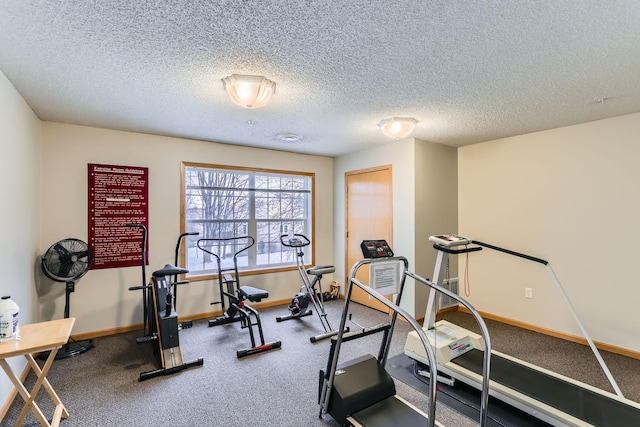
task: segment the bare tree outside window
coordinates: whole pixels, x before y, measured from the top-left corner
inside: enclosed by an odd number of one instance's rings
[[[255,239],[256,245],[237,257],[240,270],[269,269],[295,265],[295,255],[292,250],[281,245],[280,238],[281,234],[296,233],[306,234],[311,240],[313,174],[303,175],[279,171],[250,171],[242,169],[207,167],[186,164],[184,168],[184,230],[191,232],[200,232],[198,237],[190,238],[187,253],[186,266],[192,274],[209,274],[218,271],[213,256],[197,248],[196,241],[201,238],[226,238],[250,235]],[[207,249],[218,254],[224,259],[232,257],[236,249],[230,246],[212,248],[213,242],[207,242]],[[312,254],[305,254],[306,262],[310,262]]]

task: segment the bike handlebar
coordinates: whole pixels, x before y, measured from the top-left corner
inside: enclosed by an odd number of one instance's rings
[[[282,245],[288,247],[304,247],[309,245],[310,241],[305,235],[296,233],[292,235],[284,234],[280,236],[280,240]],[[289,239],[285,241],[285,238]]]
[[[220,255],[213,252],[205,248],[201,244],[201,242],[218,242],[218,245],[223,242],[232,242],[239,241],[243,239],[247,239],[247,243],[234,253],[234,258],[239,254],[253,246],[256,240],[251,236],[247,236],[243,236],[228,238],[205,238],[199,239],[196,243],[197,247],[203,251],[212,255],[218,259],[220,259]]]

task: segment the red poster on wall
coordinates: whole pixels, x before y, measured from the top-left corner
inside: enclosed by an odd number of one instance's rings
[[[91,269],[100,269],[133,266],[140,266],[143,236],[143,229],[139,226],[132,227],[126,225],[133,224],[148,226],[148,168],[140,167],[93,164],[88,164],[88,204],[89,244],[94,252],[94,261]],[[144,253],[148,251],[148,241]],[[146,259],[148,264],[148,255]]]

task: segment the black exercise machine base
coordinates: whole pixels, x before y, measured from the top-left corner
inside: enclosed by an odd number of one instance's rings
[[[213,319],[208,320],[208,326],[211,327],[222,325],[229,324],[237,322],[241,320],[241,317],[237,316],[231,317],[230,317],[226,315]]]
[[[237,350],[237,358],[242,358],[251,355],[264,352],[269,350],[281,348],[282,344],[281,341],[277,341],[269,343],[246,349]]]
[[[277,316],[275,321],[279,322],[286,321],[291,319],[304,317],[309,316],[313,314],[313,310],[307,310],[306,312],[298,314],[292,314],[281,316]]]
[[[162,368],[154,370],[141,373],[139,377],[139,381],[142,381],[160,376],[164,376],[172,374],[194,366],[202,366],[204,362],[202,357],[196,360],[184,363],[184,364],[170,368]]]

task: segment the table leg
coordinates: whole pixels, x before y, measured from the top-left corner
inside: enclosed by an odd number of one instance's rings
[[[45,389],[49,395],[56,406],[56,411],[60,407],[62,412],[61,413],[62,418],[68,418],[69,414],[67,410],[62,403],[59,397],[55,391],[46,377],[46,373],[41,369],[32,355],[26,355],[28,361],[32,368],[37,374],[39,376],[44,376],[43,385]],[[54,358],[55,360],[55,353]]]
[[[16,427],[22,425],[29,410],[34,413],[40,424],[47,427],[59,425],[61,415],[68,418],[68,413],[62,404],[59,398],[46,378],[46,376],[54,360],[58,349],[52,349],[42,369],[38,365],[31,354],[25,354],[28,364],[23,373],[25,377],[29,370],[33,369],[37,376],[36,382],[30,393],[19,379],[15,375],[5,359],[0,359],[0,364],[25,402],[24,406],[16,423]],[[53,420],[53,425],[49,423],[35,401],[36,396],[43,385],[50,396],[56,405]]]
[[[26,403],[22,411],[18,420],[15,425],[16,427],[22,425],[23,422],[26,415],[26,409],[30,409],[30,402],[32,401],[32,397],[23,384],[15,375],[6,361],[5,359],[0,360],[0,364],[3,368],[7,374],[16,389],[20,395]],[[37,411],[34,411],[34,413],[38,419],[41,425],[48,425],[48,421],[44,417],[44,416],[37,406],[36,407]],[[28,365],[24,372],[26,373],[32,368]]]

